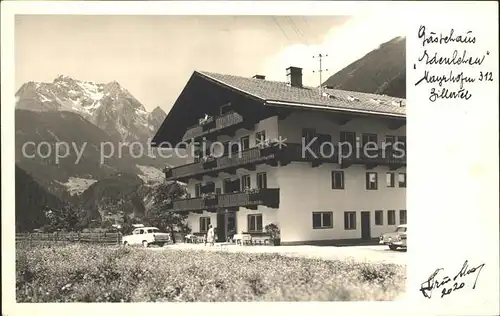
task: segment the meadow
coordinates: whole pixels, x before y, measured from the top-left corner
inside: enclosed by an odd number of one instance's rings
[[[392,300],[405,292],[406,274],[405,267],[392,264],[377,264],[346,261],[330,261],[315,259],[292,258],[274,254],[257,254],[165,249],[157,252],[139,248],[96,245],[71,244],[63,246],[30,247],[19,245],[16,249],[16,302],[168,302],[261,301],[310,301]]]

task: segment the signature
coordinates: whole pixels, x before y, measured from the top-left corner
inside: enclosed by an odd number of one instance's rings
[[[448,276],[438,277],[439,272],[443,270],[443,268],[439,268],[434,271],[426,281],[421,284],[420,292],[424,295],[423,296],[430,299],[432,295],[433,290],[441,289],[441,298],[465,287],[464,281],[462,278],[468,275],[476,273],[476,277],[472,289],[475,289],[478,277],[485,264],[483,263],[475,267],[470,267],[467,259],[463,265],[460,271],[452,278]]]

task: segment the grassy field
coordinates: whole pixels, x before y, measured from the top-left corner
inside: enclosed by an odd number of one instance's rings
[[[405,291],[406,272],[403,266],[384,264],[375,264],[293,258],[270,254],[253,254],[174,250],[150,251],[146,249],[89,245],[70,245],[55,247],[17,247],[16,252],[16,297],[18,302],[97,302],[222,301],[292,301],[305,300],[326,301],[359,300],[393,300]]]

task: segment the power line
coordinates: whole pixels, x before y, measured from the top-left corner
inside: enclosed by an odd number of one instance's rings
[[[283,34],[287,39],[289,42],[290,40],[290,39],[284,31],[279,22],[275,16],[272,17],[274,21],[279,28]]]
[[[321,54],[321,53],[316,56],[313,56],[313,58],[317,58],[319,61],[319,69],[312,72],[314,73],[318,72],[319,74],[319,79],[320,83],[319,88],[320,95],[322,95],[322,83],[323,85],[322,78],[322,73],[328,71],[328,69],[323,69],[322,63],[324,58],[328,57],[328,54]]]
[[[305,37],[301,31],[297,26],[293,20],[292,17],[288,16],[287,17],[291,23],[292,27],[297,34],[303,42],[305,42],[306,45],[308,45],[308,43]]]
[[[303,20],[306,26],[309,31],[309,32],[313,32],[312,31],[311,27],[305,16],[302,16],[302,20]]]

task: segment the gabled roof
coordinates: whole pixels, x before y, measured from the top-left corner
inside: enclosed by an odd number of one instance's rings
[[[399,98],[382,95],[349,91],[334,89],[323,88],[323,95],[320,95],[318,88],[306,87],[292,87],[288,83],[223,74],[214,73],[202,71],[195,71],[198,73],[225,86],[239,91],[259,99],[270,105],[285,105],[306,107],[315,107],[340,111],[353,112],[360,112],[401,117],[406,117],[406,100]]]

